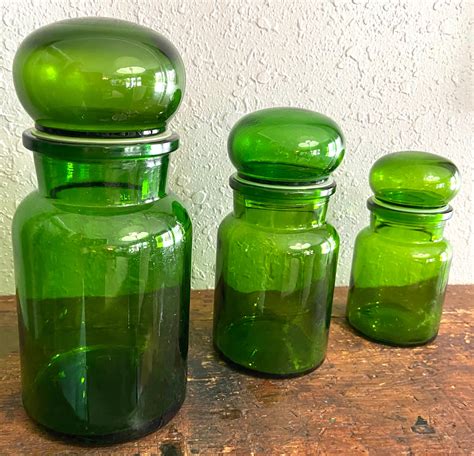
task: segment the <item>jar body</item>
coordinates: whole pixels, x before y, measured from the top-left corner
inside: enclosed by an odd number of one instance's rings
[[[179,408],[185,397],[190,281],[191,225],[185,209],[173,195],[164,195],[152,201],[129,205],[106,205],[96,204],[92,206],[74,204],[80,201],[101,201],[102,190],[114,198],[122,191],[117,185],[109,187],[84,183],[74,188],[75,198],[56,199],[34,192],[21,203],[14,218],[13,235],[19,324],[23,403],[28,414],[36,421],[50,430],[92,441],[116,441],[134,437],[150,431],[168,420]]]
[[[322,363],[326,352],[339,243],[337,232],[332,226],[316,219],[319,213],[304,209],[300,211],[268,206],[235,211],[224,219],[219,228],[218,237],[214,318],[214,343],[217,350],[227,359],[245,368],[276,376],[292,376],[310,371]],[[306,218],[308,223],[300,223]]]
[[[373,216],[372,225],[360,231],[355,243],[347,310],[347,319],[354,328],[369,338],[388,344],[404,346],[424,344],[435,338],[438,332],[452,255],[449,242],[442,238],[442,228],[428,225],[391,223]]]

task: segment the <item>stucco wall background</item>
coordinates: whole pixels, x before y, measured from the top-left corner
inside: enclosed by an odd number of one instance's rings
[[[131,20],[155,29],[171,39],[180,51],[186,65],[188,85],[184,102],[170,126],[182,136],[182,147],[172,158],[170,186],[188,205],[194,224],[193,288],[213,287],[216,234],[218,224],[231,209],[232,197],[227,181],[233,170],[226,153],[226,139],[231,126],[244,114],[265,107],[289,105],[313,109],[335,118],[345,133],[348,148],[345,159],[335,174],[339,189],[330,204],[329,218],[339,231],[342,241],[337,284],[348,284],[353,242],[356,234],[369,221],[365,202],[369,194],[368,171],[372,163],[383,154],[403,149],[426,150],[441,154],[455,161],[463,176],[463,188],[453,203],[455,213],[445,232],[454,245],[454,257],[450,283],[474,283],[473,186],[471,59],[469,36],[472,32],[472,6],[468,1],[392,0],[259,0],[211,1],[206,0],[74,1],[54,0],[8,2],[1,0],[0,48],[0,294],[14,292],[10,228],[15,207],[36,185],[32,156],[21,144],[21,132],[32,124],[16,99],[11,74],[13,56],[21,40],[36,28],[64,18],[99,15]]]

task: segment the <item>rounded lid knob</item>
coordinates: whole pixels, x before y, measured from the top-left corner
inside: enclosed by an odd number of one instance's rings
[[[436,208],[446,206],[458,192],[460,185],[460,176],[457,168],[453,162],[441,156],[425,152],[403,151],[386,155],[376,161],[370,171],[370,185],[377,199],[388,203],[405,206],[424,208]]]
[[[184,66],[176,49],[167,39],[150,29],[129,22],[105,18],[82,18],[57,22],[36,30],[23,41],[15,57],[13,69],[14,82],[18,96],[24,108],[34,120],[38,129],[72,135],[77,132],[102,135],[107,133],[128,132],[130,136],[162,132],[166,127],[166,122],[177,109],[182,98],[185,84]]]
[[[238,121],[231,131],[228,142],[228,150],[231,161],[237,169],[239,174],[249,179],[285,183],[301,183],[316,182],[326,179],[335,170],[342,160],[345,152],[344,138],[340,129],[334,121],[323,115],[309,110],[293,108],[271,108],[254,112],[245,116]]]

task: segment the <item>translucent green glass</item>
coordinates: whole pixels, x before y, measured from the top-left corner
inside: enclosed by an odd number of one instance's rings
[[[35,152],[39,190],[32,193],[20,204],[14,218],[13,234],[20,337],[23,403],[27,412],[36,422],[55,432],[94,442],[123,440],[149,432],[165,422],[177,411],[185,397],[191,250],[191,225],[187,213],[177,198],[166,190],[168,155],[143,158],[76,160]]]
[[[289,376],[305,373],[317,367],[325,358],[330,319],[339,241],[336,230],[325,221],[328,200],[334,189],[334,183],[318,187],[292,187],[260,185],[233,176],[230,183],[234,190],[234,211],[224,219],[219,228],[218,238],[213,336],[215,347],[228,360],[242,367],[262,373],[278,376]]]
[[[386,155],[375,162],[370,172],[370,185],[377,199],[388,203],[406,206],[424,208],[433,208],[446,206],[458,192],[460,185],[460,178],[458,170],[454,163],[443,157],[430,153],[409,151],[407,152],[398,152]]]
[[[23,132],[23,144],[34,152],[39,189],[28,196],[17,209],[13,225],[13,236],[19,324],[23,403],[27,412],[37,423],[54,432],[90,442],[112,442],[141,436],[165,423],[179,408],[185,398],[190,288],[191,224],[185,209],[173,194],[168,193],[166,184],[169,154],[178,148],[178,135],[163,133],[167,121],[179,105],[184,89],[184,70],[180,56],[170,42],[152,30],[131,23],[110,19],[84,18],[63,21],[38,29],[24,40],[15,57],[13,74],[18,97],[26,110],[36,122],[36,128]]]
[[[183,95],[185,77],[183,64],[175,47],[164,37],[152,30],[132,23],[113,19],[95,18],[83,18],[61,21],[36,30],[23,41],[15,57],[13,73],[16,90],[23,107],[36,122],[37,128],[108,134],[119,132],[123,136],[147,131],[158,132],[165,129],[167,119],[177,110]]]
[[[451,216],[451,208],[446,208],[436,211],[401,211],[369,199],[368,206],[372,213],[370,226],[362,230],[357,237],[355,245],[347,310],[347,317],[350,324],[365,336],[384,343],[403,346],[424,344],[434,339],[438,332],[452,254],[450,245],[443,237],[444,222]]]
[[[343,159],[345,148],[343,135],[336,123],[324,115],[308,110],[293,108],[272,108],[254,112],[245,116],[233,127],[228,140],[228,149],[230,158],[240,175],[248,179],[284,183],[304,183],[321,181],[328,178],[330,174],[334,171]]]

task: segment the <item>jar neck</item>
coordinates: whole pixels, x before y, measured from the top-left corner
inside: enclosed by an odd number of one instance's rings
[[[435,242],[443,239],[443,234],[446,221],[437,219],[439,217],[428,218],[422,221],[417,214],[410,214],[404,213],[404,217],[400,217],[397,211],[384,210],[382,215],[375,209],[371,209],[371,220],[370,225],[372,230],[381,235],[395,241],[410,243]]]
[[[167,174],[169,159],[169,154],[145,158],[132,158],[124,159],[118,158],[99,160],[101,159],[75,161],[70,159],[61,159],[40,153],[34,153],[39,192],[42,196],[59,201],[63,204],[91,207],[118,206],[130,206],[154,201],[166,195],[167,185]]]
[[[234,190],[234,216],[247,222],[263,227],[281,229],[305,229],[320,226],[326,223],[326,216],[329,198],[327,197],[309,200],[296,198],[280,200],[276,199],[262,198],[242,194]]]

